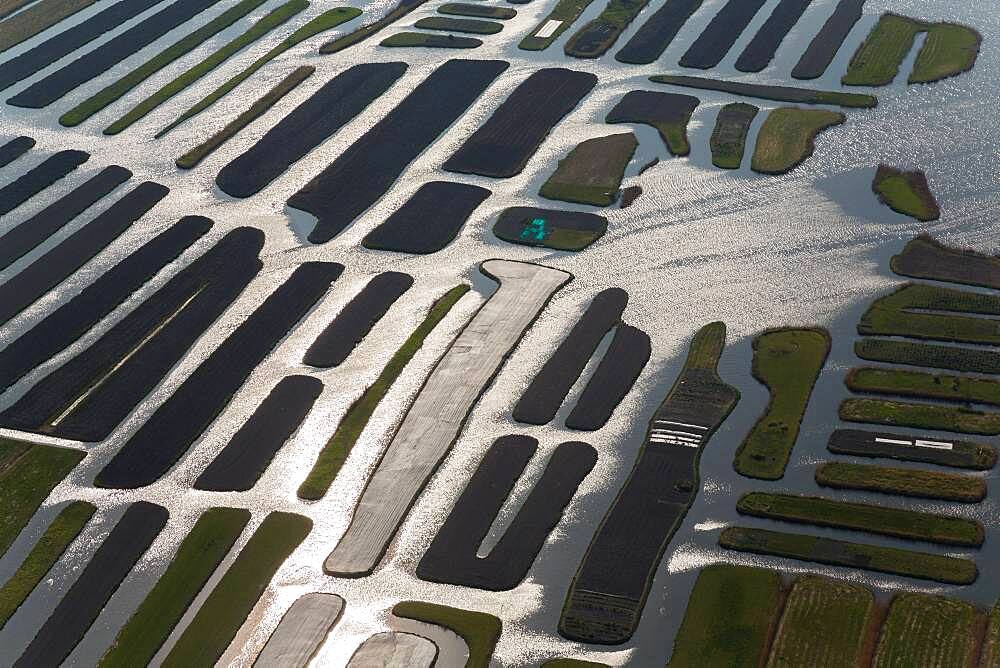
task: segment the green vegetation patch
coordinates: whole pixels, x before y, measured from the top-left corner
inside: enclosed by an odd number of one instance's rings
[[[605,53],[649,2],[649,0],[610,0],[603,11],[594,19],[585,25],[567,41],[564,50],[566,55],[578,58],[597,58]]]
[[[732,103],[724,106],[720,112],[710,140],[713,164],[719,168],[728,169],[738,169],[741,165],[745,150],[745,144],[751,123],[759,112],[759,108],[753,105],[742,103]]]
[[[119,133],[150,113],[156,108],[216,68],[237,53],[307,8],[309,4],[307,0],[290,0],[259,20],[249,29],[219,49],[202,61],[189,69],[148,97],[104,130],[104,134],[111,135]]]
[[[829,105],[853,108],[872,108],[877,106],[877,98],[871,95],[833,91],[826,91],[794,87],[765,85],[682,75],[657,75],[649,77],[652,82],[703,90],[709,90],[756,98],[799,104],[822,105]]]
[[[952,584],[970,584],[975,581],[978,572],[975,564],[969,560],[893,548],[835,540],[820,537],[741,527],[731,527],[724,530],[720,536],[719,543],[722,548],[765,555],[782,557],[849,568],[856,568]]]
[[[986,637],[983,645],[981,663],[982,668],[1000,668],[1000,601],[994,607],[990,616]]]
[[[902,171],[880,163],[873,181],[873,189],[881,202],[897,212],[925,222],[940,218],[940,210],[927,182],[926,175],[921,171]]]
[[[915,428],[981,435],[1000,435],[1000,413],[976,411],[962,407],[953,407],[876,399],[847,399],[841,403],[839,410],[840,419],[851,422],[911,427]]]
[[[77,450],[30,443],[5,438],[0,440],[0,506],[3,510],[0,514],[0,557],[4,554],[55,486],[84,458],[85,454]]]
[[[781,597],[781,578],[777,572],[755,568],[717,564],[702,569],[693,588],[681,626],[675,638],[673,652],[667,668],[702,668],[710,666],[761,666],[765,656],[770,632]]]
[[[816,469],[815,478],[818,485],[840,489],[862,490],[913,497],[975,503],[985,499],[987,489],[985,480],[974,476],[907,468],[897,468],[836,462],[822,464]]]
[[[382,41],[380,45],[386,47],[416,47],[439,48],[475,48],[482,45],[482,41],[478,39],[458,36],[407,32],[402,32],[391,36]]]
[[[52,522],[15,572],[0,588],[0,629],[4,626],[10,618],[76,538],[94,514],[96,507],[89,503],[81,501],[75,501],[66,506]]]
[[[470,289],[468,285],[462,284],[451,289],[435,302],[425,318],[393,356],[376,380],[346,412],[333,435],[322,449],[311,471],[298,490],[299,499],[318,500],[327,492],[378,405],[409,362],[423,344],[426,338],[448,313],[457,301]]]
[[[625,171],[638,145],[633,132],[589,139],[579,144],[563,159],[559,161],[557,168],[541,187],[540,194],[543,198],[600,206],[608,206],[616,200]]]
[[[315,68],[311,66],[299,66],[267,93],[253,104],[248,110],[243,112],[232,121],[205,141],[187,152],[176,160],[176,165],[183,169],[192,169],[244,128],[265,113],[287,94],[315,72]]]
[[[840,668],[846,666],[861,666],[865,664],[865,638],[874,613],[874,598],[870,591],[861,586],[808,574],[798,579],[788,595],[767,664],[768,668]]]
[[[924,367],[947,369],[955,371],[991,374],[1000,374],[1000,354],[989,350],[978,348],[967,348],[919,343],[887,339],[863,339],[855,344],[855,355],[864,360]]]
[[[557,39],[574,23],[593,0],[560,0],[553,9],[530,34],[521,40],[518,47],[523,50],[538,51],[546,49]]]
[[[893,600],[887,617],[882,627],[880,638],[871,665],[875,668],[888,668],[900,666],[972,666],[978,645],[976,630],[978,623],[976,610],[971,604],[938,596],[906,592],[898,594]]]
[[[401,0],[399,4],[390,12],[381,18],[369,24],[360,27],[352,32],[323,44],[318,51],[322,54],[333,54],[363,41],[414,10],[424,4],[427,0]]]
[[[973,250],[956,248],[941,243],[926,234],[921,234],[907,243],[902,252],[891,257],[890,266],[895,273],[902,275],[1000,289],[1000,258],[977,252]]]
[[[771,111],[761,126],[752,160],[751,166],[754,171],[766,174],[783,174],[789,172],[812,155],[815,149],[815,137],[826,129],[844,123],[847,117],[842,113],[825,110],[784,107]]]
[[[745,494],[737,503],[737,510],[742,514],[771,519],[842,529],[846,529],[928,542],[962,546],[981,546],[984,540],[984,527],[977,521],[869,504],[844,502],[817,497],[757,492]]]
[[[489,614],[459,609],[431,603],[412,601],[403,601],[394,606],[392,610],[394,615],[444,627],[461,636],[469,648],[469,656],[465,664],[466,668],[488,668],[496,645],[500,637],[502,626],[501,620]]]
[[[504,20],[514,18],[518,13],[514,10],[509,8],[488,6],[463,3],[447,3],[438,7],[438,13],[449,15],[466,16],[482,18],[490,18]]]
[[[238,74],[228,80],[181,115],[174,121],[159,131],[155,136],[160,138],[187,120],[210,107],[271,61],[305,40],[355,18],[361,14],[360,10],[350,7],[343,7],[329,10],[311,20],[293,32],[285,39]]]
[[[959,313],[1000,316],[1000,296],[994,294],[976,293],[924,284],[906,284],[896,291],[875,301],[862,316],[858,325],[858,333],[864,335],[884,335],[990,345],[1000,345],[1000,330],[996,320],[979,317],[964,317]]]
[[[982,403],[996,406],[1000,405],[1000,381],[993,379],[948,375],[896,369],[864,367],[851,369],[844,382],[851,391],[858,392],[895,395],[909,397],[937,399],[947,401]]]
[[[218,660],[233,639],[280,566],[308,534],[312,526],[311,520],[303,516],[281,512],[273,512],[266,517],[233,563],[212,591],[167,656],[162,665],[179,668],[212,665]]]
[[[198,46],[208,39],[231,25],[267,0],[242,0],[234,6],[186,36],[125,76],[95,94],[58,118],[61,125],[69,127],[78,125],[117,100],[151,76]]]
[[[250,512],[244,509],[226,508],[212,508],[203,513],[182,543],[173,559],[162,576],[133,615],[118,634],[114,642],[98,665],[127,667],[147,665],[165,641],[188,607],[237,540],[250,519]]]
[[[414,24],[415,28],[477,34],[496,34],[503,30],[503,25],[497,22],[434,16],[420,19]]]
[[[792,329],[774,329],[763,333],[754,339],[753,376],[770,391],[770,401],[768,407],[738,449],[733,466],[741,475],[763,479],[776,480],[782,477],[795,444],[801,422],[813,388],[830,350],[830,336],[824,329]]]
[[[908,83],[927,83],[954,76],[973,68],[979,52],[981,37],[974,29],[954,23],[930,23],[886,12],[881,18],[871,32],[852,57],[842,83],[846,85],[881,86],[890,84],[896,77],[918,34],[926,32],[927,36],[908,79]]]

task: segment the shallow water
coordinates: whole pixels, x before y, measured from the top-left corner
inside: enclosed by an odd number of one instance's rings
[[[815,492],[813,465],[828,458],[825,447],[853,358],[854,327],[867,302],[900,281],[888,272],[888,258],[917,232],[927,230],[944,241],[997,253],[998,184],[1000,21],[996,2],[958,3],[947,0],[872,0],[828,72],[808,86],[835,89],[851,55],[882,11],[969,23],[984,35],[983,51],[973,72],[935,85],[880,88],[877,109],[848,111],[848,122],[818,138],[815,157],[785,177],[761,177],[744,168],[726,173],[712,167],[708,142],[718,110],[733,97],[703,91],[689,130],[692,156],[672,159],[652,128],[635,128],[641,144],[624,185],[640,184],[645,192],[628,210],[608,209],[609,233],[579,255],[502,243],[489,232],[498,212],[509,206],[546,206],[536,193],[559,159],[582,140],[632,128],[603,125],[604,116],[624,93],[638,88],[690,93],[646,81],[651,74],[690,74],[675,64],[725,0],[706,0],[657,63],[640,67],[620,64],[612,56],[662,2],[654,0],[602,59],[574,61],[561,53],[573,27],[543,53],[520,52],[515,45],[550,11],[553,0],[517,5],[518,15],[479,49],[462,53],[377,48],[378,41],[434,13],[437,3],[426,4],[377,37],[332,57],[316,54],[322,35],[289,52],[205,113],[154,143],[153,133],[283,37],[285,29],[270,34],[117,137],[102,137],[100,131],[121,113],[280,4],[272,0],[76,129],[61,128],[57,116],[189,32],[184,25],[43,111],[0,107],[0,135],[33,135],[38,148],[0,171],[0,180],[12,179],[58,149],[90,151],[91,160],[56,186],[0,220],[4,232],[111,163],[172,188],[164,201],[74,276],[0,330],[0,342],[10,341],[156,232],[186,214],[208,215],[217,225],[205,238],[46,368],[52,368],[82,349],[230,228],[251,223],[266,231],[265,267],[256,281],[107,441],[82,446],[90,456],[58,487],[0,563],[0,580],[9,576],[66,500],[87,499],[100,506],[94,522],[0,633],[0,665],[17,658],[129,502],[145,499],[166,506],[172,514],[166,528],[69,658],[68,665],[92,666],[165,567],[178,544],[204,507],[226,505],[250,508],[254,516],[236,547],[241,547],[270,510],[307,514],[316,523],[311,534],[281,569],[225,656],[224,664],[249,665],[292,601],[308,591],[330,591],[346,598],[347,609],[313,665],[343,665],[365,637],[389,627],[389,609],[400,599],[417,598],[494,613],[505,622],[495,663],[527,667],[557,654],[584,657],[616,665],[663,666],[699,566],[717,560],[831,573],[889,591],[902,587],[946,593],[991,606],[1000,583],[986,567],[975,585],[962,588],[720,551],[715,544],[720,528],[736,521],[735,500],[746,489]],[[691,333],[710,320],[725,320],[731,341],[720,366],[723,380],[740,388],[744,399],[709,444],[702,460],[703,489],[659,568],[641,624],[632,641],[617,648],[585,647],[563,640],[554,632],[566,590],[597,524],[631,468],[647,422],[676,376]],[[533,261],[570,271],[576,278],[557,294],[474,409],[453,451],[411,512],[381,568],[368,578],[345,581],[323,575],[322,561],[345,529],[361,487],[421,383],[461,326],[495,287],[476,267],[489,257]],[[601,456],[521,586],[499,594],[421,582],[412,575],[417,562],[491,442],[507,433],[528,433],[541,443],[514,495],[533,485],[555,446],[567,440],[586,440]],[[167,476],[147,488],[127,491],[96,489],[89,484],[120,447],[208,353],[302,261],[337,261],[348,267],[327,296],[254,373],[223,414]],[[374,124],[447,57],[508,59],[512,65],[449,131],[408,167],[392,190],[334,240],[318,247],[305,243],[312,217],[285,208],[285,200]],[[513,424],[509,412],[533,376],[599,289],[620,285],[631,295],[624,319],[653,338],[653,358],[608,425],[585,435],[562,428],[571,400],[548,427]],[[785,479],[776,483],[749,482],[732,472],[732,454],[766,403],[767,391],[750,377],[750,338],[763,327],[822,324],[833,333],[833,350],[815,392]],[[412,67],[385,96],[253,198],[235,201],[214,187],[214,175],[287,113],[350,64],[403,59]],[[596,73],[600,84],[549,136],[521,174],[505,180],[442,173],[440,166],[528,74],[545,65]],[[312,413],[253,489],[243,494],[192,491],[192,483],[280,378],[291,373],[314,375],[326,386]],[[435,298],[462,279],[474,286],[430,337],[384,400],[329,494],[321,502],[301,504],[294,493],[347,406],[374,379]],[[494,193],[472,216],[453,243],[429,257],[364,250],[359,241],[427,181],[442,178],[483,186]],[[411,273],[417,282],[340,368],[318,370],[300,365],[306,348],[371,276],[386,269]],[[869,186],[879,160],[901,167],[925,169],[943,212],[941,221],[922,225],[880,206]],[[317,66],[316,74],[193,171],[178,171],[172,161],[248,106],[299,64]],[[757,76],[740,75],[732,64],[778,2],[769,0],[712,75],[783,84],[795,63],[836,2],[816,0],[786,39],[772,64]],[[974,557],[984,567],[1000,558],[996,496],[976,506],[911,501],[908,506],[978,517],[988,525],[987,542]],[[1,274],[4,281],[89,220],[85,214]],[[111,4],[105,0],[2,56],[7,59]],[[44,373],[36,371],[0,398],[5,408]],[[203,591],[157,658],[163,658],[204,596]],[[374,16],[395,3],[350,1]],[[50,68],[3,92],[4,100],[56,68]],[[598,0],[575,23],[579,28],[601,11]],[[316,3],[296,20],[303,22],[330,6]],[[661,163],[637,177],[635,173],[655,155]],[[592,363],[570,396],[576,397],[596,365]],[[753,124],[747,146],[753,146],[764,113]],[[874,495],[824,492],[861,501]],[[125,29],[160,9],[156,6],[120,28]],[[202,22],[224,10],[222,5],[202,14]],[[848,532],[814,530],[851,539]],[[752,100],[766,111],[777,104]]]

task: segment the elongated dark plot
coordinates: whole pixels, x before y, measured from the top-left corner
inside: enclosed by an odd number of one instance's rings
[[[443,64],[415,88],[406,98],[345,151],[336,160],[289,199],[288,206],[314,214],[319,219],[308,239],[313,243],[322,243],[330,240],[385,194],[406,167],[471,105],[479,96],[509,65],[503,61],[477,61],[454,59]]]
[[[248,197],[260,191],[294,164],[353,118],[387,90],[407,70],[407,65],[400,62],[358,64],[337,75],[284,118],[247,151],[226,165],[216,177],[216,183],[221,190],[234,197]]]
[[[645,22],[623,48],[615,54],[615,59],[621,62],[636,64],[645,64],[652,63],[660,57],[673,40],[690,17],[702,4],[704,0],[668,0]]]
[[[821,77],[832,62],[847,36],[862,16],[865,0],[840,0],[834,11],[813,39],[791,72],[793,79],[813,79]]]
[[[104,249],[147,212],[170,191],[164,186],[151,182],[144,182],[124,196],[108,209],[6,282],[0,286],[0,323],[5,323],[29,306],[75,272]]]
[[[607,229],[607,219],[597,214],[575,211],[566,211],[533,207],[511,207],[502,211],[493,227],[494,234],[499,238],[512,243],[533,246],[541,246],[560,250],[573,251],[583,250],[604,235]]]
[[[0,238],[0,270],[5,269],[44,241],[102,198],[109,194],[132,176],[132,171],[115,165],[106,168],[93,177],[38,213],[11,229]]]
[[[115,29],[163,0],[121,0],[115,4],[94,15],[86,20],[56,35],[0,65],[0,90],[5,89],[45,68],[107,32]]]
[[[6,389],[36,367],[66,348],[103,318],[211,229],[212,221],[202,217],[186,217],[146,243],[10,344],[0,352],[0,389]]]
[[[406,253],[427,254],[441,250],[453,240],[476,208],[491,195],[490,190],[477,186],[452,182],[437,181],[423,184],[416,193],[384,222],[371,231],[361,242],[365,248]]]
[[[343,265],[334,263],[308,262],[297,267],[290,278],[264,300],[262,304],[217,347],[124,445],[120,451],[98,475],[94,483],[99,487],[135,488],[154,483],[175,464],[216,417],[222,412],[250,374],[326,292],[343,270]]]
[[[713,68],[719,64],[763,5],[766,0],[731,0],[720,10],[697,39],[679,61],[680,66],[704,69]]]
[[[250,228],[238,228],[229,233],[211,249],[180,272],[89,347],[38,382],[20,399],[0,415],[0,423],[21,429],[86,441],[103,440],[161,380],[241,292],[262,266],[257,256],[263,244],[263,232]],[[18,349],[28,351],[30,343],[12,343],[11,353],[3,352],[3,372],[7,378],[26,373],[25,364],[13,356]]]
[[[519,85],[484,124],[444,163],[443,168],[451,172],[469,173],[498,178],[505,178],[518,174],[556,124],[578,104],[597,83],[596,75],[559,68],[548,68],[535,72]]]
[[[31,108],[42,108],[62,97],[77,87],[98,76],[211,6],[217,4],[220,0],[176,0],[159,12],[119,34],[110,40],[58,70],[41,79],[6,101],[13,106]]]
[[[299,427],[323,389],[323,383],[318,379],[307,376],[291,376],[282,379],[274,388],[225,447],[193,484],[195,489],[215,491],[245,491],[253,487],[280,449]]]
[[[0,167],[4,167],[23,155],[33,147],[35,146],[36,142],[33,138],[25,136],[19,136],[8,141],[0,147]]]
[[[338,314],[317,338],[305,353],[304,362],[315,367],[328,368],[337,366],[343,362],[396,301],[413,285],[413,277],[399,272],[385,272],[374,277]]]
[[[5,51],[37,35],[70,16],[94,4],[98,0],[44,0],[24,2],[24,0],[17,0],[14,4],[24,5],[29,4],[33,5],[0,23],[0,52]],[[14,10],[9,3],[5,3],[7,8],[3,16],[9,16]]]
[[[578,442],[563,443],[556,448],[543,473],[503,535],[486,557],[478,557],[477,552],[497,516],[537,449],[537,441],[529,436],[501,436],[490,448],[417,567],[417,574],[421,579],[497,591],[511,590],[523,580],[550,533],[560,521],[563,511],[576,492],[579,485],[597,462],[597,453],[589,444]]]
[[[687,133],[688,124],[693,113],[700,103],[699,99],[693,96],[652,91],[634,90],[627,93],[608,114],[605,120],[609,123],[638,123],[652,126],[657,130],[670,152],[676,155],[687,155],[690,151]]]
[[[168,510],[158,505],[141,501],[130,505],[66,594],[15,664],[19,668],[37,668],[41,666],[59,666],[84,636],[107,602],[163,528],[168,518]]]
[[[996,464],[997,452],[990,444],[936,437],[923,437],[897,433],[877,432],[853,429],[838,429],[831,433],[827,447],[832,453],[857,456],[889,458],[904,461],[913,461],[974,470],[988,470]]]
[[[531,382],[513,410],[513,417],[517,422],[541,425],[551,421],[606,334],[619,323],[628,301],[628,294],[620,288],[610,288],[597,294],[584,313]]]
[[[651,353],[651,344],[649,336],[641,330],[623,323],[617,329],[608,350],[566,420],[566,426],[572,429],[591,431],[599,429],[604,426],[620,403],[632,388],[635,382],[649,360]]]
[[[745,72],[760,72],[772,61],[778,48],[786,36],[799,20],[813,0],[781,0],[772,13],[738,58],[735,65],[736,69]]]
[[[0,189],[0,216],[6,215],[42,191],[67,175],[89,159],[89,154],[83,151],[71,150],[66,150],[54,154],[46,159],[40,164]]]

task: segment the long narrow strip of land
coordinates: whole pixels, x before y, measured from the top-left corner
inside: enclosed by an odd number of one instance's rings
[[[89,159],[90,155],[86,152],[75,150],[64,150],[51,155],[38,165],[11,182],[4,185],[0,190],[0,216],[6,215],[39,193],[67,175]]]
[[[18,8],[30,3],[33,5],[0,23],[0,52],[7,50],[27,40],[44,31],[68,17],[94,4],[98,0],[15,0],[5,0],[0,11],[0,17],[7,17]]]
[[[871,108],[877,106],[877,98],[872,95],[819,90],[782,86],[765,85],[689,76],[657,75],[649,78],[653,82],[703,90],[710,90],[748,97],[801,104],[840,106],[850,108]]]
[[[339,618],[345,606],[344,599],[334,594],[316,593],[308,593],[297,599],[283,617],[255,661],[254,667],[269,668],[276,666],[306,666],[322,645],[326,637]]]

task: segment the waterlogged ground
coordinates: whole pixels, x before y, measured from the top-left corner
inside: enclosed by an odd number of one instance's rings
[[[835,88],[851,54],[883,11],[969,23],[984,35],[983,51],[973,73],[929,86],[904,86],[913,53],[895,84],[879,91],[878,109],[849,111],[847,123],[820,136],[814,159],[782,178],[713,169],[708,143],[718,109],[734,97],[702,91],[690,129],[691,157],[671,159],[652,127],[636,127],[640,146],[623,186],[641,184],[645,193],[627,210],[608,210],[608,235],[577,255],[502,243],[489,232],[501,208],[546,205],[536,192],[560,159],[579,141],[611,132],[603,117],[630,89],[672,90],[647,82],[649,74],[688,73],[675,64],[725,0],[707,0],[656,64],[632,67],[613,60],[614,49],[597,61],[568,60],[561,51],[572,29],[540,55],[519,51],[515,44],[551,10],[552,0],[533,0],[480,48],[462,53],[378,48],[380,39],[435,13],[432,1],[380,36],[334,56],[318,56],[316,37],[270,65],[212,109],[155,143],[153,133],[284,35],[278,30],[119,136],[103,137],[99,131],[132,105],[250,25],[238,22],[77,129],[60,128],[57,116],[190,31],[184,25],[43,111],[0,106],[0,135],[33,135],[39,148],[0,172],[6,181],[57,149],[83,149],[93,154],[87,165],[1,222],[5,230],[111,163],[172,188],[167,199],[56,291],[0,329],[0,342],[10,341],[149,237],[185,214],[208,215],[217,225],[183,260],[201,252],[230,228],[251,223],[267,232],[263,273],[107,442],[81,446],[93,455],[59,486],[0,563],[0,581],[9,577],[65,500],[84,499],[99,505],[98,519],[0,633],[0,665],[15,661],[128,503],[145,499],[169,508],[169,524],[70,657],[68,665],[91,666],[161,573],[200,511],[211,506],[247,507],[255,514],[238,547],[271,509],[309,515],[315,528],[280,570],[222,662],[249,666],[291,602],[308,591],[334,592],[347,600],[346,612],[313,664],[342,666],[365,637],[389,628],[389,610],[398,600],[415,598],[494,613],[505,623],[495,660],[504,666],[529,666],[556,655],[578,656],[615,665],[658,666],[665,663],[698,566],[721,559],[798,570],[805,564],[721,552],[715,545],[720,527],[736,521],[735,500],[746,489],[814,492],[813,465],[822,460],[852,356],[853,328],[866,303],[899,281],[888,273],[888,258],[919,230],[947,242],[998,253],[1000,130],[1000,20],[994,3],[872,0],[826,75],[809,86]],[[509,413],[522,391],[595,293],[619,285],[631,294],[624,318],[653,337],[652,360],[607,427],[582,437],[598,450],[600,459],[521,586],[500,594],[420,582],[413,569],[488,446],[500,435],[523,432],[540,440],[539,452],[518,489],[523,496],[558,443],[582,436],[559,426],[596,364],[592,363],[550,427],[515,426]],[[723,379],[741,390],[744,399],[709,444],[702,461],[703,490],[660,566],[639,630],[628,644],[608,650],[574,645],[555,634],[566,589],[598,522],[632,465],[648,420],[672,382],[691,334],[711,319],[728,323],[731,344],[720,363]],[[559,292],[473,411],[454,450],[412,510],[383,566],[366,579],[342,580],[323,575],[320,565],[346,527],[363,482],[435,360],[495,286],[476,266],[489,257],[533,261],[570,271],[576,279]],[[204,357],[302,261],[339,261],[348,267],[326,298],[253,374],[229,407],[174,470],[152,486],[132,491],[94,489],[89,483],[121,446]],[[392,191],[332,242],[318,246],[305,243],[311,217],[284,208],[284,201],[371,126],[443,60],[450,57],[507,59],[512,65],[451,129],[407,169]],[[764,327],[821,324],[833,332],[833,352],[819,381],[784,481],[750,484],[732,471],[732,454],[766,403],[766,391],[750,377],[750,338]],[[214,188],[214,175],[327,80],[354,63],[399,59],[411,68],[388,94],[262,192],[247,200],[233,200]],[[541,66],[564,66],[597,74],[600,84],[550,135],[519,176],[505,180],[442,173],[438,168],[528,74]],[[191,484],[279,379],[292,372],[322,378],[326,388],[306,422],[252,490],[241,494],[193,491]],[[301,504],[294,493],[340,416],[420,320],[432,300],[462,279],[475,286],[430,337],[381,405],[326,499]],[[454,243],[430,257],[409,256],[362,249],[360,240],[425,183],[442,177],[488,188],[495,193],[473,215]],[[300,365],[303,353],[332,317],[375,272],[407,271],[417,282],[342,367],[321,371]],[[988,565],[1000,559],[998,509],[992,497],[979,505],[947,510],[985,521],[989,537],[975,557],[983,573],[971,587],[930,586],[898,578],[814,567],[886,591],[901,588],[946,592],[985,607],[994,603],[999,581]],[[172,161],[232,118],[301,63],[316,66],[317,74],[191,173],[177,170]],[[943,213],[933,225],[918,224],[879,205],[869,186],[877,162],[925,170]],[[787,84],[790,70],[836,2],[816,0],[783,44],[770,68],[743,80]],[[80,351],[168,278],[161,274],[47,368]],[[735,59],[778,2],[769,0],[712,76],[736,76]],[[5,280],[77,228],[83,217],[2,273]],[[36,371],[0,398],[6,407],[43,374]],[[395,3],[352,1],[372,18]],[[620,49],[660,1],[654,1],[616,44]],[[64,28],[109,5],[103,0],[59,26]],[[304,21],[334,4],[318,2],[296,20]],[[4,92],[4,99],[45,75],[45,71]],[[596,16],[603,2],[596,0],[576,25]],[[636,172],[655,155],[662,161],[637,179]],[[765,116],[762,112],[751,127],[747,153]],[[912,502],[914,509],[939,510],[947,504]],[[38,37],[3,55],[8,58],[40,42]],[[272,0],[251,14],[256,19],[280,3]],[[202,597],[177,627],[183,629]]]

